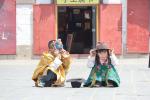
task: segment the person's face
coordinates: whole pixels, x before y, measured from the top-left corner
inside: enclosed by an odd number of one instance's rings
[[[52,41],[54,42],[50,44],[50,46],[49,50],[53,52],[56,50],[55,45],[55,41]]]
[[[98,52],[98,55],[100,59],[101,60],[105,61],[108,57],[108,55],[107,50],[103,50],[103,51]]]
[[[49,48],[50,51],[53,52],[56,50],[53,48]]]

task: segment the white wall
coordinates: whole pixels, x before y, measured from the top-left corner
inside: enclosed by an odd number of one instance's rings
[[[16,0],[16,4],[33,4],[35,1],[36,0]]]
[[[106,4],[121,4],[122,2],[122,0],[103,0],[103,3]]]
[[[17,5],[16,8],[16,25],[17,41],[17,45],[32,45],[33,41],[32,43],[33,39],[33,10],[32,5]]]
[[[36,4],[48,4],[52,3],[52,0],[36,0]]]

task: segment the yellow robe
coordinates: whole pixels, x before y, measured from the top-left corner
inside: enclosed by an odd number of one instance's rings
[[[51,53],[47,52],[44,52],[42,55],[41,59],[38,65],[33,74],[32,79],[33,80],[34,80],[36,85],[37,85],[40,77],[46,72],[47,72],[48,69],[52,71],[57,75],[57,79],[54,84],[55,85],[63,85],[65,81],[66,76],[70,68],[71,58],[70,59],[70,54],[66,52],[62,54],[61,55],[61,59],[59,59],[63,62],[62,63],[56,70],[51,66],[47,66],[49,65],[54,61],[55,57],[55,55]]]

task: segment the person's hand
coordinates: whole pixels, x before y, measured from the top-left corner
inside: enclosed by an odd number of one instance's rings
[[[66,52],[66,50],[65,49],[61,49],[58,51],[62,54]]]
[[[90,55],[91,57],[96,56],[96,51],[93,49],[90,50]]]
[[[54,52],[55,57],[56,57],[60,59],[61,57],[59,50],[56,49]]]
[[[114,49],[110,49],[109,51],[110,55],[114,54]]]
[[[57,55],[59,54],[59,50],[55,49],[54,54]]]

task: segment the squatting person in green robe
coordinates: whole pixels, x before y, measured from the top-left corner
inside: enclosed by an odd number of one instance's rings
[[[88,56],[88,61],[87,66],[92,68],[90,74],[88,78],[84,84],[83,86],[86,87],[99,87],[103,86],[112,87],[119,87],[120,81],[119,75],[118,74],[115,68],[118,63],[118,60],[111,49],[109,48],[108,47],[106,43],[103,43],[99,42],[96,47],[96,48],[91,50],[90,53],[89,58]]]

